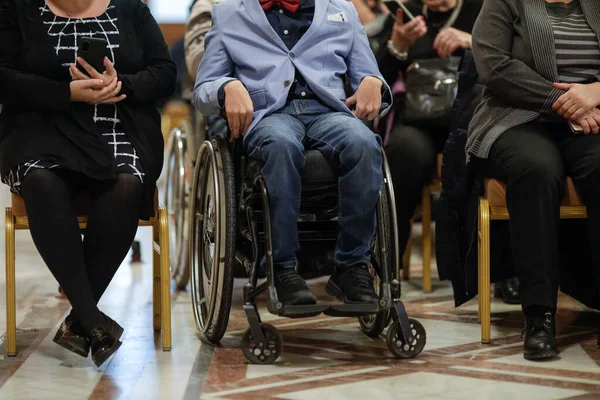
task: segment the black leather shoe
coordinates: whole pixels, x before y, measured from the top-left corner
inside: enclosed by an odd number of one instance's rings
[[[87,358],[90,348],[90,343],[83,329],[76,319],[73,316],[69,315],[62,323],[59,328],[53,339],[54,342],[64,348],[83,357]]]
[[[285,305],[312,305],[317,303],[317,299],[307,285],[298,272],[292,268],[277,268],[274,272],[274,284],[277,291],[278,299]]]
[[[512,278],[499,282],[495,283],[494,290],[495,288],[495,297],[503,299],[504,302],[508,304],[521,304],[520,294],[519,289],[519,282],[518,278]]]
[[[122,343],[111,334],[102,328],[95,328],[90,333],[90,341],[91,345],[92,359],[96,366],[99,367],[118,350]]]
[[[524,349],[524,359],[535,361],[551,359],[557,357],[559,353],[557,347],[555,337],[555,317],[551,312],[547,312],[541,316],[526,316],[526,323]]]
[[[66,318],[61,325],[54,338],[53,341],[62,347],[83,357],[87,357],[90,349],[90,344],[85,331],[78,321],[74,316],[70,314]],[[102,312],[104,318],[106,321],[110,333],[118,340],[122,337],[124,330],[118,323]]]
[[[379,299],[374,290],[374,282],[373,277],[369,271],[367,265],[363,264],[359,264],[348,267],[336,267],[333,274],[326,285],[326,292],[331,296],[340,299],[346,304],[378,304]]]

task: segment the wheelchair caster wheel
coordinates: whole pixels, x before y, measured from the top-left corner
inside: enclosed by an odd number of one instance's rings
[[[386,340],[388,348],[397,358],[406,359],[414,358],[422,352],[426,343],[426,333],[425,329],[421,323],[413,319],[409,319],[411,329],[413,337],[413,341],[410,343],[405,343],[401,331],[400,325],[398,321],[394,321],[388,329],[386,336]]]
[[[257,364],[272,364],[278,359],[282,352],[283,348],[283,339],[281,334],[276,328],[269,324],[261,323],[260,326],[266,340],[266,343],[260,343],[252,337],[251,329],[247,329],[242,339],[241,344],[243,353],[250,363]]]

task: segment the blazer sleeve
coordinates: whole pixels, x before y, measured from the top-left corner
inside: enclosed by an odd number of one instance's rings
[[[382,95],[382,105],[380,111],[380,116],[384,115],[388,112],[392,105],[392,101],[391,90],[388,84],[379,71],[376,59],[370,47],[367,35],[359,19],[358,14],[354,7],[350,3],[351,15],[351,20],[353,32],[353,44],[346,60],[351,89],[355,92],[363,79],[368,76],[372,76],[381,80],[383,84]]]
[[[57,81],[33,74],[19,72],[18,66],[21,55],[22,41],[22,35],[15,0],[0,0],[0,104],[52,111],[63,111],[69,109],[70,101],[70,89],[69,82]]]
[[[224,45],[222,38],[222,32],[218,20],[218,12],[220,5],[218,5],[213,9],[212,22],[212,27],[206,36],[205,41],[205,52],[198,69],[194,91],[194,103],[197,109],[204,115],[215,115],[219,114],[223,111],[219,99],[219,89],[228,82],[237,79],[233,77],[234,69],[234,63]]]
[[[517,18],[505,0],[486,0],[475,24],[473,32],[473,50],[478,72],[483,83],[497,96],[514,107],[546,114],[552,114],[552,105],[565,91],[554,88],[553,84],[523,62],[512,57],[512,46],[514,34],[513,21]]]
[[[122,89],[121,94],[127,95],[127,101],[143,104],[152,104],[173,94],[175,90],[177,72],[175,64],[171,58],[168,47],[159,26],[151,14],[147,5],[141,1],[135,0],[135,10],[133,14],[133,20],[144,56],[145,69],[133,74],[118,74],[118,78],[122,83]]]
[[[214,0],[197,0],[193,5],[188,23],[187,23],[184,42],[185,42],[185,51],[186,63],[189,73],[194,80],[201,60],[204,55],[205,45],[205,38],[212,25],[212,10],[214,6]]]

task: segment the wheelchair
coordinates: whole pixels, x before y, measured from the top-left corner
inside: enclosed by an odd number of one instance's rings
[[[418,321],[409,318],[400,297],[399,262],[394,194],[388,166],[384,153],[383,182],[377,206],[377,229],[372,242],[372,260],[370,268],[380,300],[378,304],[324,304],[289,306],[279,301],[273,282],[273,264],[271,226],[268,191],[260,173],[261,167],[258,161],[249,159],[244,154],[240,139],[230,144],[225,135],[216,135],[202,144],[197,155],[189,204],[189,265],[191,272],[191,286],[192,304],[197,328],[205,340],[217,345],[225,334],[232,305],[234,270],[241,265],[249,278],[243,289],[243,307],[249,326],[242,338],[242,351],[250,363],[269,364],[279,359],[283,349],[283,338],[275,327],[261,321],[256,301],[260,293],[267,292],[267,310],[274,315],[292,318],[313,317],[322,314],[335,317],[357,317],[362,331],[370,337],[378,338],[389,324],[386,339],[389,350],[398,358],[413,358],[421,353],[426,343],[426,331]],[[321,153],[315,150],[307,150],[300,214],[298,224],[301,249],[298,255],[300,273],[303,265],[327,264],[333,266],[332,253],[338,233],[337,216],[337,176]],[[266,279],[259,284],[260,275],[266,275]],[[319,270],[321,276],[327,271]]]

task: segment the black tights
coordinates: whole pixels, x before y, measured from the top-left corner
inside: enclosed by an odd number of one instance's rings
[[[117,179],[103,181],[93,180],[77,173],[63,170],[36,170],[27,174],[21,186],[21,193],[26,205],[32,238],[39,252],[71,303],[74,315],[88,332],[96,327],[105,327],[105,322],[97,304],[129,250],[135,236],[137,229],[142,197],[142,185],[138,178],[129,174],[119,174]],[[75,203],[75,194],[81,190],[88,190],[91,201],[91,207],[88,217],[88,222],[83,242],[78,224]]]

